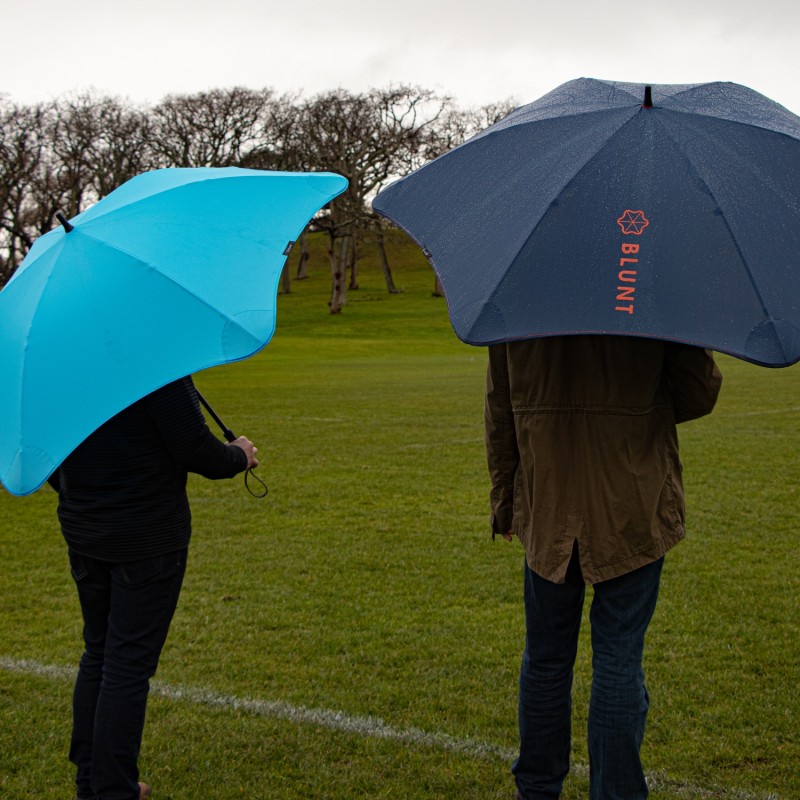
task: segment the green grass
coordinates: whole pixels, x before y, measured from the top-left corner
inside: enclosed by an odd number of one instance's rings
[[[432,297],[433,277],[417,251],[398,236],[390,252],[402,294],[389,296],[369,249],[361,265],[361,286],[340,316],[328,315],[329,278],[319,240],[313,255],[311,277],[280,298],[278,332],[267,349],[254,358],[197,375],[197,384],[234,430],[257,441],[270,494],[266,500],[251,499],[239,480],[217,483],[191,478],[194,531],[186,583],[157,679],[168,691],[152,696],[140,767],[157,800],[192,798],[398,798],[418,800],[510,798],[513,794],[507,757],[516,744],[516,681],[523,640],[521,548],[490,538],[483,450],[482,415],[485,351],[460,344],[449,327],[444,300]],[[799,458],[800,368],[774,372],[720,357],[726,385],[714,415],[680,428],[687,489],[689,537],[667,557],[660,603],[649,633],[646,666],[652,705],[644,756],[655,786],[653,799],[712,797],[800,798],[800,658]],[[44,489],[29,498],[0,497],[0,792],[12,799],[69,797],[72,773],[67,757],[71,684],[68,675],[81,653],[79,611],[55,517],[55,495]],[[329,728],[318,722],[174,697],[174,686],[210,691],[217,699],[240,698],[375,718],[410,738],[394,740]],[[576,673],[574,763],[579,766],[564,788],[567,800],[587,796],[585,728],[591,664],[586,624]],[[65,668],[53,675],[41,675],[22,661]],[[439,735],[426,744],[413,730]]]

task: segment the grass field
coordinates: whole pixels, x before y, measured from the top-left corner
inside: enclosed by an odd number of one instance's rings
[[[360,290],[351,292],[344,314],[331,318],[326,307],[330,281],[322,254],[312,256],[311,277],[280,298],[278,332],[258,357],[195,376],[198,385],[234,430],[257,441],[270,494],[261,501],[247,495],[240,479],[216,484],[191,478],[194,531],[186,583],[150,702],[140,767],[157,800],[208,798],[473,800],[513,797],[509,766],[516,742],[516,683],[523,638],[521,547],[489,537],[482,422],[485,351],[460,344],[450,330],[444,300],[430,296],[434,278],[416,250],[397,237],[391,248],[400,295],[388,296],[370,252],[362,261]],[[800,367],[774,372],[720,356],[726,384],[714,415],[680,427],[690,534],[667,558],[659,606],[649,634],[646,665],[652,705],[644,755],[655,798],[800,798],[800,536],[800,433]],[[0,494],[0,795],[11,800],[70,798],[72,767],[66,760],[72,676],[81,651],[79,611],[55,517],[55,495],[47,488],[26,499]],[[589,628],[585,623],[575,685],[574,765],[563,796],[569,800],[589,796],[584,735],[590,676]]]

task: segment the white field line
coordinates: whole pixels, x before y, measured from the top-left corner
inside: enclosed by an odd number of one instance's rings
[[[375,717],[350,715],[343,712],[297,706],[281,701],[272,701],[238,697],[203,688],[164,684],[155,680],[151,683],[151,693],[171,700],[188,702],[193,704],[246,712],[259,716],[283,720],[299,724],[309,724],[358,735],[386,739],[474,756],[490,756],[509,761],[517,754],[509,749],[475,740],[457,738],[444,733],[428,732],[415,728],[398,729]],[[57,680],[74,680],[77,669],[61,666],[44,665],[30,660],[17,660],[0,657],[0,669],[10,672],[35,675]]]
[[[269,701],[238,697],[203,688],[164,684],[158,681],[152,681],[151,693],[173,701],[182,701],[197,705],[240,711],[263,717],[288,721],[297,724],[310,724],[350,734],[379,738],[456,753],[473,757],[493,757],[506,762],[513,761],[518,751],[497,745],[414,728],[395,728],[377,717],[349,715],[343,712],[297,706],[281,701]],[[714,786],[703,787],[674,780],[659,773],[646,776],[650,789],[669,792],[676,798],[688,798],[692,800],[717,798],[727,800],[780,800],[775,794],[756,794],[746,791]],[[62,681],[73,681],[76,674],[76,668],[42,664],[29,660],[18,660],[0,656],[0,669],[8,672],[31,675]],[[588,765],[572,765],[572,773],[584,777],[588,776]]]

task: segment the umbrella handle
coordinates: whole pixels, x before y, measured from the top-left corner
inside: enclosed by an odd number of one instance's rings
[[[205,399],[199,391],[197,391],[197,396],[199,401],[217,424],[218,424],[222,431],[223,435],[227,442],[232,442],[238,437],[225,425],[221,419]]]
[[[257,475],[255,473],[253,468],[248,468],[245,473],[244,483],[246,488],[251,495],[259,499],[266,497],[269,491],[268,487],[264,481]],[[253,490],[249,483],[249,478],[252,478],[261,485],[262,489],[257,492]]]
[[[253,468],[246,469],[244,481],[246,488],[251,495],[259,499],[267,496],[269,490],[264,481],[254,473]],[[223,435],[227,442],[232,442],[237,438],[233,431],[228,428],[198,390],[197,395],[199,401],[222,430]],[[264,488],[258,493],[254,491],[249,484],[250,476]]]

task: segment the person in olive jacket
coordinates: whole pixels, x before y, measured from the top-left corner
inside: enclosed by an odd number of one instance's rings
[[[723,380],[710,352],[697,347],[642,338],[580,335],[527,340],[490,346],[485,409],[485,436],[491,484],[492,530],[508,540],[518,536],[525,549],[524,590],[526,641],[520,674],[518,718],[521,750],[512,768],[519,800],[558,798],[569,768],[572,677],[586,584],[594,585],[590,616],[593,664],[588,733],[591,800],[640,800],[648,795],[640,754],[649,702],[642,667],[644,637],[655,608],[664,554],[685,536],[685,505],[676,424],[711,413]]]
[[[255,447],[245,436],[225,445],[206,426],[191,378],[184,378],[153,392],[107,421],[69,455],[49,481],[59,493],[58,513],[82,610],[84,648],[74,689],[70,759],[76,766],[77,800],[138,800],[151,794],[148,785],[139,782],[138,763],[150,678],[154,675],[176,606],[184,575],[192,521],[186,490],[188,471],[213,479],[229,478],[257,464]]]

